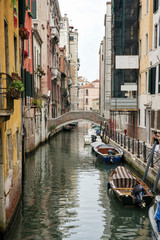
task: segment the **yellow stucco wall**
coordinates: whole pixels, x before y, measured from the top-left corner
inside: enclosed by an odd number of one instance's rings
[[[147,72],[147,79],[148,81],[148,76],[149,72],[148,73],[149,65],[149,52],[152,48],[152,39],[153,13],[153,1],[147,1],[149,2],[148,7],[148,12],[146,12],[146,0],[141,0],[140,3],[141,3],[142,13],[142,17],[140,21],[139,22],[140,29],[139,34],[139,42],[141,39],[141,53],[139,74],[141,75],[141,90],[140,94],[144,94],[145,88],[145,72]],[[148,52],[146,56],[146,53],[146,34],[148,34]],[[147,83],[147,90],[148,88],[148,82]],[[148,94],[148,91],[147,92]]]
[[[8,31],[9,53],[9,74],[11,75],[12,72],[15,72],[15,68],[14,47],[14,36],[18,37],[17,38],[17,46],[18,68],[18,75],[20,75],[19,53],[19,32],[18,21],[17,24],[17,28],[14,27],[13,16],[13,6],[11,2],[11,0],[0,0],[0,50],[1,62],[0,60],[1,68],[0,66],[1,72],[6,72],[5,61],[5,48],[4,27],[4,18],[8,24]],[[2,128],[3,150],[4,173],[4,175],[5,179],[6,178],[8,173],[8,169],[7,150],[7,134],[10,130],[12,139],[13,161],[13,168],[16,166],[17,162],[17,153],[16,136],[16,132],[18,128],[19,130],[19,136],[21,139],[21,100],[14,100],[14,112],[10,119],[11,120],[9,120],[5,122],[0,122]],[[17,2],[17,13],[18,11],[18,0]],[[18,20],[18,15],[17,17],[17,22]],[[21,154],[20,157],[21,159]]]

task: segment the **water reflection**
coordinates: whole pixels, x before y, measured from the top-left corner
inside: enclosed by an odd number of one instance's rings
[[[84,146],[83,136],[87,133],[88,125],[81,122],[73,131],[59,134],[47,144],[39,148],[34,155],[29,156],[26,160],[25,166],[24,187],[22,202],[22,207],[14,228],[7,240],[26,240],[30,239],[41,240],[61,240],[63,239],[78,240],[84,239],[89,240],[108,240],[135,239],[139,240],[151,238],[148,217],[148,209],[139,210],[135,208],[123,208],[119,201],[113,197],[107,196],[107,184],[110,174],[116,166],[114,165],[105,165],[95,161],[95,156],[91,151],[90,146]]]

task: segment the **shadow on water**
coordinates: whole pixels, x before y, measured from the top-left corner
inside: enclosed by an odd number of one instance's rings
[[[37,149],[37,151],[26,159],[23,189],[22,206],[14,227],[6,240],[63,240],[67,239],[72,240],[126,240],[143,240],[151,239],[151,235],[148,218],[148,209],[144,209],[140,210],[136,208],[124,208],[116,198],[107,194],[107,184],[110,174],[117,165],[109,165],[96,161],[96,157],[92,152],[90,146],[84,146],[84,141],[83,136],[88,132],[88,124],[83,123],[79,123],[77,127],[72,132],[65,132],[58,134],[46,144]]]

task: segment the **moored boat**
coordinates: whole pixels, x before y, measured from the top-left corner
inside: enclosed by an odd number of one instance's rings
[[[99,141],[93,142],[91,144],[92,150],[93,152],[95,148],[99,146],[105,145],[104,141],[103,143],[102,141],[103,140]]]
[[[160,197],[158,194],[155,198],[155,200],[153,204],[149,209],[148,215],[149,215],[150,224],[152,229],[152,239],[154,240],[154,239],[156,240],[160,240]]]
[[[98,142],[96,141],[101,142],[102,142],[101,138],[99,137],[101,136],[91,135],[85,135],[84,138],[84,144],[88,144],[86,145],[93,143],[94,142]]]
[[[151,191],[145,183],[138,177],[129,170],[123,167],[123,166],[119,166],[111,173],[110,178],[108,185],[108,189],[111,189],[118,199],[125,205],[133,205],[131,206],[137,205],[140,207],[145,207],[145,205],[147,205],[151,204],[154,198],[154,196]]]
[[[102,145],[100,145],[95,147],[94,150],[97,157],[102,159],[107,163],[117,163],[121,161],[123,155],[123,151],[118,147],[112,145],[106,144]]]

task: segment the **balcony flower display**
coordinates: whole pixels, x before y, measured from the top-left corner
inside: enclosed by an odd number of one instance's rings
[[[24,91],[24,87],[23,83],[19,80],[11,82],[7,90],[7,92],[8,96],[14,99],[19,99],[21,97],[21,93]]]
[[[24,58],[27,58],[28,57],[28,53],[25,49],[24,51]]]
[[[33,17],[33,15],[31,11],[29,9],[28,11],[28,15],[31,17]]]
[[[40,100],[39,99],[35,99],[33,100],[32,101],[32,106],[35,107],[39,108],[40,109],[43,107]]]
[[[27,40],[29,37],[29,32],[25,27],[21,27],[19,30],[19,35],[21,38],[22,39]]]

